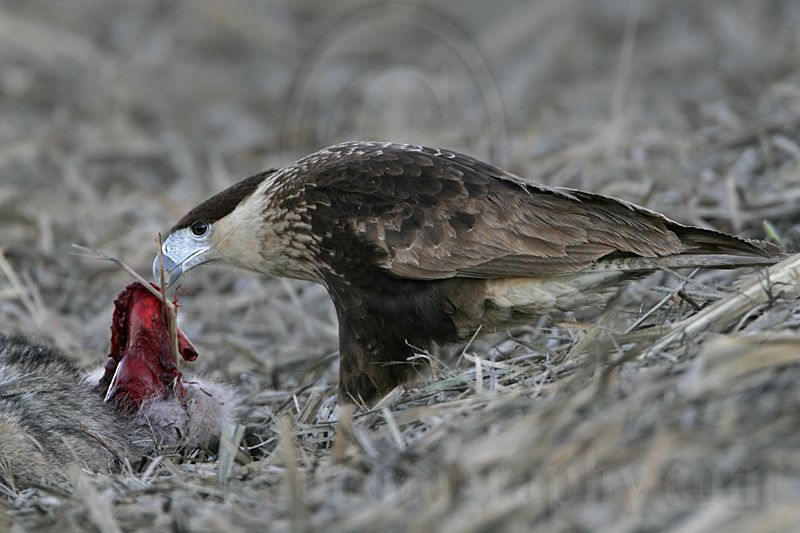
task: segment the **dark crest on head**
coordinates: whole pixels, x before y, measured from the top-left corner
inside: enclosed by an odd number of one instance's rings
[[[270,174],[274,173],[278,169],[269,169],[239,182],[213,196],[193,209],[185,215],[170,229],[169,233],[189,226],[194,222],[199,220],[211,224],[231,213],[242,200],[254,192],[257,188]]]

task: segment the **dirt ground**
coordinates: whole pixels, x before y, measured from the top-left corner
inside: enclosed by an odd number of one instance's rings
[[[800,6],[796,0],[646,0],[428,1],[385,3],[364,1],[146,0],[140,2],[9,0],[0,2],[0,329],[24,332],[57,345],[88,368],[105,359],[113,297],[130,279],[118,267],[71,254],[72,243],[103,250],[148,276],[158,234],[198,201],[246,176],[342,140],[390,140],[455,148],[542,183],[587,189],[631,200],[684,222],[777,242],[789,252],[800,252]],[[183,281],[181,326],[202,354],[190,369],[235,385],[244,397],[243,421],[250,434],[233,469],[220,477],[218,463],[165,458],[153,470],[108,476],[76,471],[71,485],[9,493],[0,498],[0,530],[197,531],[303,530],[592,531],[785,531],[800,521],[800,265],[796,257],[769,271],[660,272],[629,286],[595,324],[540,322],[494,338],[431,353],[432,377],[389,396],[377,409],[330,418],[337,373],[337,319],[321,286],[209,269],[196,270]]]

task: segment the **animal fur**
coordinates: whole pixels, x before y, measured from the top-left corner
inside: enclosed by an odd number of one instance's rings
[[[66,465],[75,464],[96,472],[117,472],[127,464],[136,465],[153,452],[171,448],[203,449],[215,446],[222,427],[236,420],[236,398],[233,392],[219,384],[199,382],[191,377],[186,385],[185,409],[175,398],[146,400],[135,415],[120,414],[111,403],[105,402],[96,384],[102,370],[91,375],[84,374],[61,351],[18,335],[0,334],[0,483],[15,489],[65,481]]]

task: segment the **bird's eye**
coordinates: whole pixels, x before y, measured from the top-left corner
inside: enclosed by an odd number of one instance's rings
[[[198,220],[192,223],[190,227],[192,233],[196,236],[201,237],[207,234],[209,226],[206,222]]]

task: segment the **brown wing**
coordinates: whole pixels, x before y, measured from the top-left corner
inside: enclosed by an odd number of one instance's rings
[[[352,232],[340,241],[351,244],[355,241],[383,250],[375,265],[394,276],[409,279],[439,279],[457,277],[547,276],[579,271],[605,255],[654,257],[685,253],[730,253],[738,255],[766,255],[755,244],[723,234],[679,225],[658,214],[613,198],[572,190],[548,188],[534,184],[468,156],[440,149],[395,144],[358,142],[335,145],[292,165],[305,176],[307,202],[316,206],[332,242],[337,242],[336,231]]]

